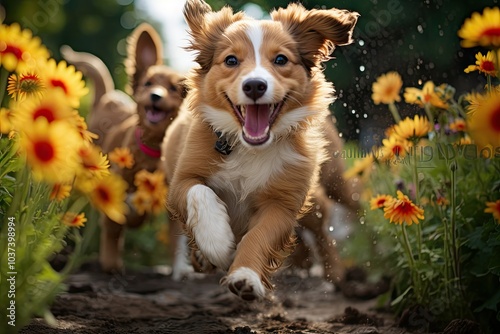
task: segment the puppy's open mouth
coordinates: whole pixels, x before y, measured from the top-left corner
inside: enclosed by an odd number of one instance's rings
[[[153,124],[156,124],[160,122],[166,118],[168,113],[165,111],[161,109],[154,106],[148,106],[150,107],[145,107],[146,117],[147,120]]]
[[[236,115],[240,121],[243,127],[243,138],[249,145],[259,145],[268,141],[270,137],[270,129],[284,104],[285,100],[274,104],[259,104],[239,105],[235,105],[228,99]]]

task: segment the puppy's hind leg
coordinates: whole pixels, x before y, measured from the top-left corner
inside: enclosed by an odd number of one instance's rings
[[[101,218],[101,230],[100,243],[99,260],[102,270],[106,272],[111,272],[122,271],[123,268],[122,253],[124,242],[124,226],[115,222],[104,216]]]

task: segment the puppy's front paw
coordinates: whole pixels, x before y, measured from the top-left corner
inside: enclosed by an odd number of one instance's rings
[[[211,263],[222,270],[227,270],[231,264],[235,249],[234,235],[229,224],[229,218],[224,204],[214,192],[209,187],[202,185],[195,185],[189,191],[187,197],[187,212],[188,216],[187,223],[193,234],[196,243],[203,256]]]
[[[242,299],[246,301],[260,300],[264,298],[266,292],[264,287],[258,274],[254,270],[244,267],[242,267],[237,269],[227,276],[222,280],[222,284],[227,284],[230,291],[238,296]]]

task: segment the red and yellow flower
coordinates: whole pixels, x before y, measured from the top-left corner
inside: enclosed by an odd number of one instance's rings
[[[120,168],[128,168],[128,169],[132,168],[135,162],[134,163],[134,158],[130,151],[131,150],[127,147],[118,147],[113,150],[113,151],[109,153],[109,160],[114,163]]]
[[[9,76],[7,90],[9,94],[16,101],[21,101],[28,97],[37,98],[41,98],[45,87],[38,74],[34,72],[29,72],[22,74],[12,74]]]
[[[113,173],[103,178],[94,180],[88,190],[87,196],[89,197],[91,204],[112,220],[118,223],[122,224],[126,222],[125,214],[128,212],[128,207],[125,201],[126,199],[126,192],[128,185],[121,177]]]
[[[493,8],[485,8],[482,14],[474,12],[471,17],[466,19],[464,23],[458,32],[458,36],[463,39],[461,42],[461,46],[466,48],[478,46],[489,47],[500,47],[500,10],[497,6]]]
[[[495,66],[496,58],[497,60],[500,55],[499,51],[497,51],[497,55],[494,51],[488,51],[485,57],[481,52],[476,54],[476,61],[475,65],[469,65],[464,71],[465,73],[469,73],[476,70],[485,74],[496,77],[497,75],[497,66]]]
[[[412,225],[412,223],[418,224],[420,220],[424,220],[424,210],[413,203],[408,197],[398,190],[397,193],[397,198],[394,198],[386,203],[384,209],[384,217],[390,220],[391,223],[400,224],[406,223],[408,225]]]
[[[21,30],[20,24],[14,23],[9,26],[1,24],[0,27],[0,65],[10,72],[16,71],[18,73],[23,73],[32,69],[37,66],[37,61],[41,60],[44,61],[48,59],[50,55],[48,50],[41,42],[40,38],[32,36],[32,32],[27,29]]]
[[[426,105],[430,106],[431,105],[439,108],[446,109],[448,108],[448,104],[442,100],[442,94],[436,92],[434,83],[431,81],[427,81],[424,85],[422,89],[420,89],[413,87],[406,88],[404,94],[405,102],[411,104],[416,104],[423,108]]]
[[[64,224],[71,227],[79,227],[77,228],[84,226],[84,225],[87,220],[84,213],[77,214],[70,212],[68,212],[63,215],[62,219],[63,224]]]
[[[386,204],[390,202],[393,198],[392,196],[383,194],[380,194],[376,196],[371,198],[370,201],[370,208],[371,210],[375,210],[380,208],[384,208]]]
[[[49,123],[60,121],[64,121],[72,124],[74,128],[75,120],[73,109],[68,104],[62,92],[51,90],[47,90],[41,99],[35,98],[26,99],[25,101],[15,103],[13,107],[16,111],[15,116],[15,127],[22,129],[27,124],[35,121],[40,118],[44,118]]]
[[[58,63],[53,59],[49,59],[43,69],[40,69],[40,74],[45,86],[49,89],[55,89],[59,90],[63,93],[71,107],[75,108],[79,107],[81,98],[88,93],[88,88],[85,87],[85,83],[81,72],[77,71],[73,65],[68,65],[64,60]]]
[[[475,143],[482,147],[485,147],[490,145],[494,148],[500,147],[500,92],[495,91],[491,93],[487,93],[478,99],[473,111],[468,113],[468,119],[467,117],[469,133]]]
[[[57,122],[49,123],[43,116],[32,123],[28,123],[20,134],[19,151],[25,157],[27,162],[31,168],[35,179],[45,181],[49,183],[69,183],[73,180],[78,166],[75,147],[79,146],[81,141],[77,133],[71,126],[64,122]]]

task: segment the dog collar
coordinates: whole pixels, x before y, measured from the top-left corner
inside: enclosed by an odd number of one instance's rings
[[[156,149],[146,145],[141,140],[142,133],[142,129],[138,127],[137,126],[135,133],[136,141],[141,151],[147,155],[154,158],[160,158],[161,154],[161,150],[160,149]]]
[[[227,141],[224,135],[219,131],[215,131],[215,135],[216,134],[218,139],[215,144],[214,148],[220,153],[224,155],[228,155],[232,152],[232,148]]]

